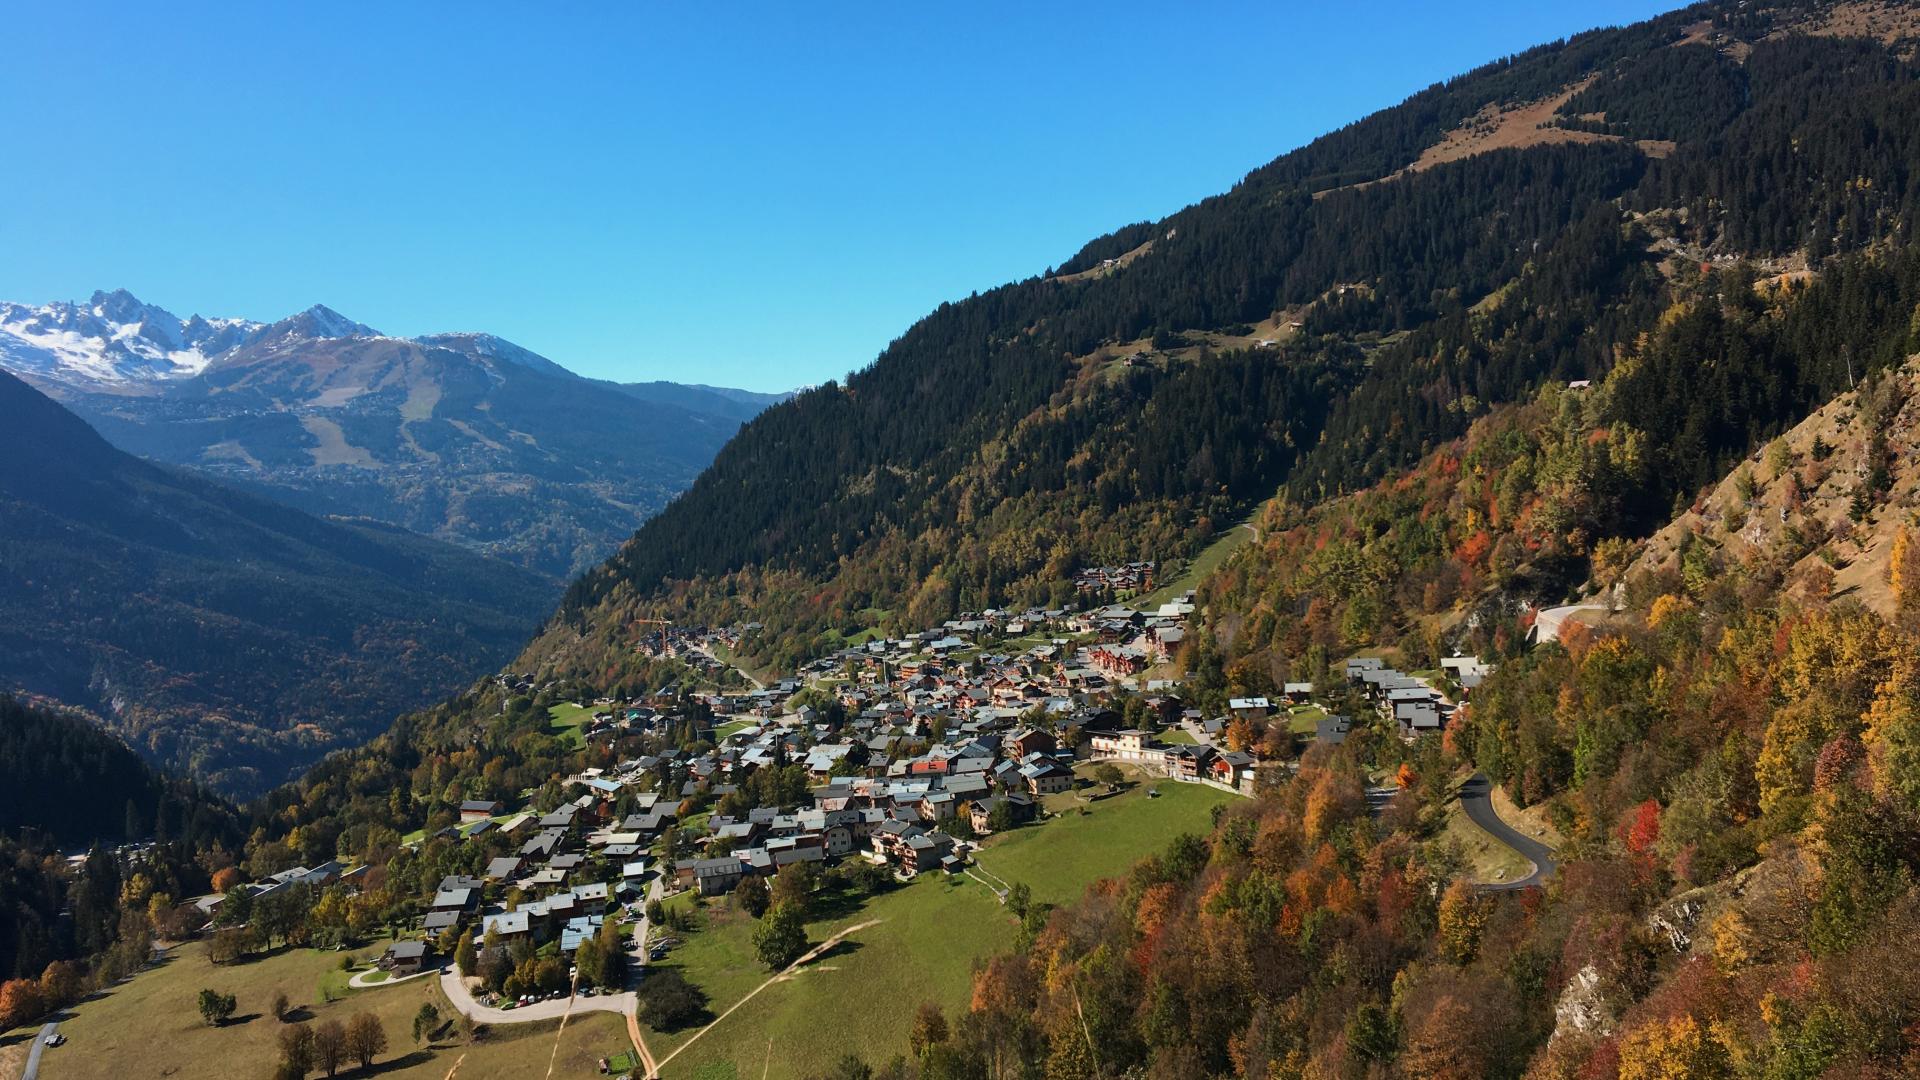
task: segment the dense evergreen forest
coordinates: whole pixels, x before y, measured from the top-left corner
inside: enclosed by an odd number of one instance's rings
[[[123,926],[127,879],[121,860],[110,852],[116,844],[150,842],[130,863],[142,880],[137,901],[144,906],[155,893],[179,900],[207,891],[211,874],[243,848],[244,836],[237,811],[193,782],[159,774],[128,747],[81,716],[33,707],[0,695],[0,984],[16,977],[36,979],[50,966],[93,958],[100,970],[124,974],[144,964],[151,925]],[[93,851],[76,870],[69,870],[60,852]],[[155,917],[170,927],[169,917],[156,908]]]
[[[154,769],[118,739],[83,718],[30,707],[10,697],[0,695],[0,833],[37,835],[65,847],[83,846],[98,841],[138,841],[152,836],[198,844],[232,829],[231,811],[190,781],[168,779]]]
[[[1052,272],[939,307],[846,381],[809,392],[751,422],[699,481],[606,565],[577,581],[535,659],[600,667],[611,628],[635,613],[763,620],[758,657],[780,663],[817,653],[866,628],[899,629],[966,608],[1040,600],[1059,565],[1098,558],[1184,558],[1280,484],[1303,503],[1367,486],[1460,434],[1491,404],[1528,400],[1543,383],[1605,376],[1706,263],[1719,258],[1854,266],[1863,274],[1899,274],[1846,260],[1908,242],[1919,198],[1920,136],[1911,123],[1920,69],[1881,43],[1784,32],[1813,16],[1805,7],[1707,4],[1624,29],[1597,31],[1508,58],[1442,84],[1256,169],[1230,192],[1097,240]],[[1675,476],[1702,483],[1758,431],[1837,391],[1848,376],[1845,351],[1749,386],[1741,359],[1715,371],[1734,405],[1700,393],[1647,401],[1635,422],[1694,433],[1663,453]],[[1409,170],[1425,151],[1471,118],[1568,93],[1547,131],[1568,130],[1584,141],[1537,140]],[[1233,365],[1286,369],[1286,393],[1233,393],[1205,402],[1178,389],[1185,382],[1234,380]],[[1239,360],[1192,347],[1200,330],[1246,335],[1260,325],[1279,341]],[[1874,331],[1849,323],[1860,350]],[[1205,446],[1205,430],[1236,433]]]

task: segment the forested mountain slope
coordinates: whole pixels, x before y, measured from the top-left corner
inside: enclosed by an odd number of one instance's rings
[[[278,783],[332,748],[357,742],[388,724],[396,713],[429,703],[495,667],[521,645],[551,597],[545,582],[524,570],[387,526],[324,521],[283,505],[138,460],[111,447],[80,419],[10,375],[0,377],[0,586],[0,684],[90,708],[141,751],[234,793],[251,794]]]
[[[1759,276],[1747,267],[1678,275],[1658,325],[1625,344],[1610,375],[1578,390],[1551,383],[1526,402],[1495,407],[1412,468],[1352,494],[1321,502],[1288,488],[1255,518],[1262,537],[1201,586],[1211,616],[1195,671],[1226,670],[1243,692],[1265,693],[1319,656],[1388,642],[1430,662],[1456,647],[1512,653],[1525,638],[1530,608],[1588,595],[1610,601],[1615,586],[1631,586],[1642,605],[1647,582],[1685,569],[1691,579],[1726,581],[1719,564],[1747,565],[1756,595],[1765,597],[1825,566],[1839,588],[1889,614],[1884,578],[1894,536],[1914,502],[1911,353],[1920,353],[1920,253],[1910,248],[1897,255],[1869,253],[1830,260],[1820,274],[1791,281]],[[1820,390],[1835,357],[1851,354],[1860,386],[1821,408]]]
[[[157,835],[165,840],[210,841],[217,837],[233,843],[237,827],[233,810],[189,781],[170,778],[154,768],[120,740],[83,716],[28,706],[10,696],[0,695],[0,836],[35,834],[72,849],[99,841],[140,841]]]
[[[71,962],[96,953],[96,974],[109,983],[148,965],[153,934],[186,934],[196,923],[172,916],[172,903],[207,891],[212,873],[229,863],[246,839],[237,811],[193,782],[169,776],[150,766],[118,739],[83,716],[31,706],[0,693],[0,914],[0,985],[16,979],[36,980],[52,965],[67,965],[44,983],[58,1001],[37,994],[45,1011],[72,1005],[82,970]],[[16,982],[0,995],[0,1024],[22,1023],[40,1010],[24,1004]],[[127,869],[111,852],[116,844],[152,841]],[[90,849],[89,858],[71,869],[61,852]],[[145,925],[148,910],[164,912],[159,926]]]
[[[1903,564],[1920,553],[1912,544],[1915,508],[1920,506],[1920,363],[1913,362],[1864,380],[1860,389],[1840,396],[1739,466],[1651,539],[1625,576],[1698,581],[1715,576],[1717,565],[1768,562],[1803,595],[1845,597],[1888,617],[1896,615]]]
[[[1912,487],[1920,440],[1911,416],[1920,356],[1873,373],[1776,439],[1765,438],[1671,523],[1652,529],[1639,507],[1687,483],[1666,458],[1688,428],[1637,431],[1626,422],[1652,367],[1717,327],[1720,361],[1741,353],[1735,342],[1795,341],[1820,354],[1853,285],[1844,265],[1791,297],[1738,271],[1698,281],[1604,382],[1494,409],[1407,473],[1319,506],[1276,500],[1259,517],[1263,534],[1202,586],[1209,623],[1188,655],[1188,695],[1211,705],[1292,679],[1339,685],[1338,658],[1382,645],[1408,671],[1463,648],[1500,663],[1441,734],[1404,742],[1364,714],[1343,745],[1311,744],[1278,790],[1030,928],[1020,947],[981,972],[949,1053],[974,1060],[1045,1059],[1049,1075],[1160,1075],[1603,1078],[1894,1077],[1920,1066],[1920,842],[1920,565]],[[1468,887],[1443,832],[1458,779],[1477,769],[1556,828],[1558,869],[1539,892],[1492,897]],[[1585,584],[1598,607],[1554,642],[1527,647],[1528,599],[1577,595]],[[1868,335],[1890,349],[1920,350],[1905,320],[1880,320]],[[1917,301],[1906,271],[1871,290],[1910,306]],[[1364,789],[1397,775],[1400,791],[1370,811]],[[1615,528],[1653,539],[1582,543]],[[1791,373],[1794,348],[1762,354]]]
[[[1493,404],[1530,399],[1543,384],[1604,376],[1639,335],[1653,331],[1698,267],[1740,260],[1774,274],[1904,247],[1920,209],[1920,82],[1902,22],[1879,38],[1838,37],[1851,25],[1826,6],[1706,4],[1625,29],[1597,31],[1486,65],[1254,170],[1231,192],[1097,240],[1055,271],[940,307],[847,381],[808,392],[750,422],[687,493],[577,586],[531,658],[590,671],[620,664],[623,620],[638,613],[765,621],[756,652],[777,663],[817,652],[871,625],[900,630],[961,609],[1050,599],[1064,568],[1129,558],[1182,559],[1282,483],[1303,504],[1366,485],[1460,434]],[[1831,348],[1783,373],[1720,380],[1730,400],[1646,397],[1631,420],[1650,430],[1681,423],[1693,434],[1667,451],[1675,477],[1697,485],[1719,474],[1756,431],[1790,423],[1866,368],[1894,358],[1867,321],[1840,321]],[[1655,374],[1686,379],[1696,356],[1679,356]],[[1671,505],[1637,508],[1650,528]]]

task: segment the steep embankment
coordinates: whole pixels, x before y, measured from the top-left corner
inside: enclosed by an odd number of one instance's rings
[[[1915,508],[1920,506],[1920,362],[1910,361],[1902,367],[1869,379],[1860,389],[1844,393],[1752,456],[1651,538],[1629,573],[1684,576],[1709,574],[1715,561],[1774,565],[1802,595],[1849,597],[1888,617],[1895,607],[1888,570],[1901,533],[1913,529]]]

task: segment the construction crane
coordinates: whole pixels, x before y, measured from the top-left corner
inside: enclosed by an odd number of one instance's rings
[[[630,624],[649,625],[654,625],[659,627],[658,633],[660,637],[662,650],[665,646],[667,632],[670,626],[670,621],[663,619],[635,618],[629,620]],[[636,649],[640,647],[636,639]]]

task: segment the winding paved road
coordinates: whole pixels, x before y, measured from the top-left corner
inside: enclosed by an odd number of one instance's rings
[[[1608,605],[1600,602],[1584,602],[1574,604],[1540,609],[1536,615],[1534,625],[1534,637],[1536,644],[1557,640],[1569,620],[1578,621],[1575,617],[1579,612],[1608,612]]]
[[[509,1010],[498,1009],[480,1004],[474,997],[455,965],[449,963],[440,973],[442,990],[457,1009],[476,1022],[491,1024],[522,1023],[554,1019],[567,1015],[595,1011],[621,1013],[632,1013],[636,1003],[635,995],[631,992],[584,997],[573,995],[554,1000],[541,1001]]]
[[[1507,882],[1480,885],[1485,892],[1514,891],[1544,884],[1556,869],[1552,849],[1508,825],[1496,813],[1490,801],[1491,781],[1482,773],[1476,772],[1461,788],[1459,798],[1463,809],[1471,821],[1499,841],[1517,852],[1532,864],[1533,872],[1528,876]]]
[[[24,1067],[20,1080],[36,1080],[42,1055],[47,1046],[47,1041],[57,1030],[58,1026],[57,1022],[50,1022],[43,1025],[35,1039]]]

